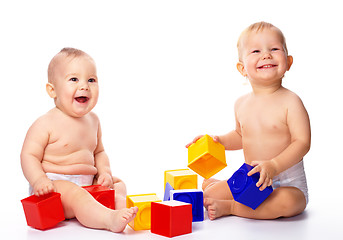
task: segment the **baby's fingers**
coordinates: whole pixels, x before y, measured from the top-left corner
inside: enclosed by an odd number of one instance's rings
[[[212,137],[214,141],[215,142],[216,142],[220,143],[219,138],[218,136],[214,136]]]
[[[266,178],[266,182],[265,180],[262,185],[259,189],[261,191],[263,191],[267,186],[268,188],[268,185],[270,181],[267,179]]]
[[[37,190],[36,190],[34,194],[37,196],[42,196],[51,192],[54,192],[55,190],[54,186],[52,185],[49,185],[45,186]]]
[[[263,172],[261,172],[259,180],[256,184],[257,187],[261,187],[262,183],[263,185],[267,179],[266,180],[267,177],[265,173]]]
[[[186,149],[187,148],[194,143],[196,143],[196,141],[197,141],[202,137],[205,135],[200,135],[196,137],[195,137],[192,142],[191,142],[186,145]]]
[[[248,172],[248,176],[251,176],[256,173],[261,171],[261,168],[258,166],[254,167],[251,171]]]
[[[262,191],[269,186],[271,186],[273,181],[268,175],[269,174],[261,173],[260,178],[257,184],[255,185],[260,188],[258,189],[261,191]]]

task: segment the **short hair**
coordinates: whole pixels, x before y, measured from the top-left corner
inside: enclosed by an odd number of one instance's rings
[[[262,22],[257,22],[252,24],[243,31],[240,36],[237,43],[237,47],[238,51],[239,59],[241,62],[241,56],[242,48],[241,50],[242,45],[242,41],[249,33],[254,32],[256,33],[261,32],[265,29],[273,29],[277,31],[281,38],[281,42],[283,45],[284,50],[286,54],[287,55],[288,55],[288,51],[285,37],[280,29],[274,26],[273,24],[261,21]]]
[[[57,62],[57,58],[58,56],[63,55],[67,57],[74,57],[86,56],[92,59],[88,54],[81,50],[74,48],[66,47],[62,49],[61,49],[52,59],[49,64],[48,69],[48,81],[51,82],[54,73],[54,69],[56,66]]]

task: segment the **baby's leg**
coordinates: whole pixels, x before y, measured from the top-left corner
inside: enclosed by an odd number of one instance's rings
[[[208,212],[209,219],[213,220],[221,216],[230,215],[231,213],[231,205],[233,201],[232,199],[233,199],[230,189],[228,186],[227,181],[223,180],[224,181],[220,181],[215,179],[207,179],[209,180],[204,180],[203,186],[204,196],[204,205]]]
[[[235,215],[248,218],[261,219],[273,219],[281,217],[291,217],[299,214],[303,212],[306,206],[306,200],[304,194],[298,189],[294,187],[281,187],[274,190],[273,192],[258,208],[254,210],[239,203],[235,202],[232,207],[232,214]]]
[[[259,219],[274,219],[280,217],[289,217],[294,216],[303,212],[306,206],[306,200],[303,194],[299,189],[292,187],[282,187],[274,190],[274,192],[255,210],[248,207],[233,200],[225,200],[209,198],[204,200],[204,205],[207,205],[210,220],[214,220],[216,218],[227,215],[234,215],[248,218]]]
[[[220,181],[221,180],[213,179],[215,178],[210,178],[208,179],[204,179],[203,182],[202,187],[203,191],[207,188],[211,186]]]
[[[116,209],[121,209],[126,208],[126,198],[127,192],[125,183],[120,179],[116,177],[113,176],[113,180],[115,192],[115,203]]]
[[[86,190],[80,187],[73,183],[66,181],[58,180],[60,181],[54,181],[54,184],[57,190],[61,195],[62,204],[64,209],[65,217],[70,218],[76,217],[80,223],[87,227],[99,229],[106,229],[115,232],[122,232],[130,221],[133,220],[138,210],[137,208],[124,209],[118,210],[113,210],[105,207],[94,199]]]
[[[208,180],[204,180],[203,187],[204,194],[204,198],[211,198],[223,200],[229,200],[233,199],[231,192],[226,180],[221,180],[221,181],[214,179],[206,179]]]

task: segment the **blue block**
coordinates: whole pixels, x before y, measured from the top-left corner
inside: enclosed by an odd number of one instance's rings
[[[232,194],[234,198],[234,200],[247,206],[254,210],[273,192],[273,188],[270,186],[265,189],[261,192],[256,185],[260,177],[260,173],[256,173],[251,176],[246,175],[248,172],[253,169],[253,167],[245,163],[232,175],[232,176],[227,182],[230,188]]]
[[[172,186],[167,182],[165,188],[164,197],[163,201],[169,201],[170,199],[170,191],[173,190],[174,190]]]
[[[192,208],[193,222],[197,222],[205,220],[204,219],[203,196],[203,192],[201,190],[189,189],[186,189],[182,190],[174,190],[170,191],[170,200],[175,200],[183,202],[192,204]]]

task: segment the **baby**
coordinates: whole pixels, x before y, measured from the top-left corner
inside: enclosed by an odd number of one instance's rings
[[[66,218],[77,218],[80,223],[90,228],[105,229],[115,232],[122,232],[128,223],[133,219],[138,211],[137,207],[131,208],[125,208],[126,188],[124,183],[119,179],[112,176],[109,161],[104,149],[100,124],[98,117],[91,111],[96,105],[99,93],[97,73],[94,60],[87,54],[81,50],[70,48],[63,48],[51,61],[48,68],[48,82],[45,87],[50,97],[54,99],[55,107],[35,121],[28,131],[23,146],[21,154],[21,163],[23,172],[30,185],[31,193],[40,196],[55,191],[60,193],[64,212]],[[109,209],[96,201],[82,186],[98,184],[115,189],[116,210]]]
[[[285,72],[289,70],[293,62],[293,58],[288,53],[284,36],[280,30],[271,24],[263,22],[259,22],[251,25],[242,33],[238,41],[239,62],[237,64],[238,71],[249,80],[253,92],[239,98],[235,104],[236,129],[222,136],[213,136],[214,140],[224,145],[226,150],[234,150],[243,149],[245,162],[255,167],[248,174],[249,176],[260,171],[260,178],[256,185],[262,190],[272,185],[274,189],[273,193],[255,210],[234,201],[227,182],[214,179],[203,180],[204,204],[208,211],[209,218],[212,220],[225,215],[234,215],[248,218],[261,219],[274,219],[280,217],[291,217],[303,212],[307,204],[308,200],[306,179],[302,160],[310,148],[311,135],[309,118],[306,110],[300,98],[294,93],[282,86],[282,82]],[[197,141],[202,136],[198,136],[190,143],[186,147]]]

